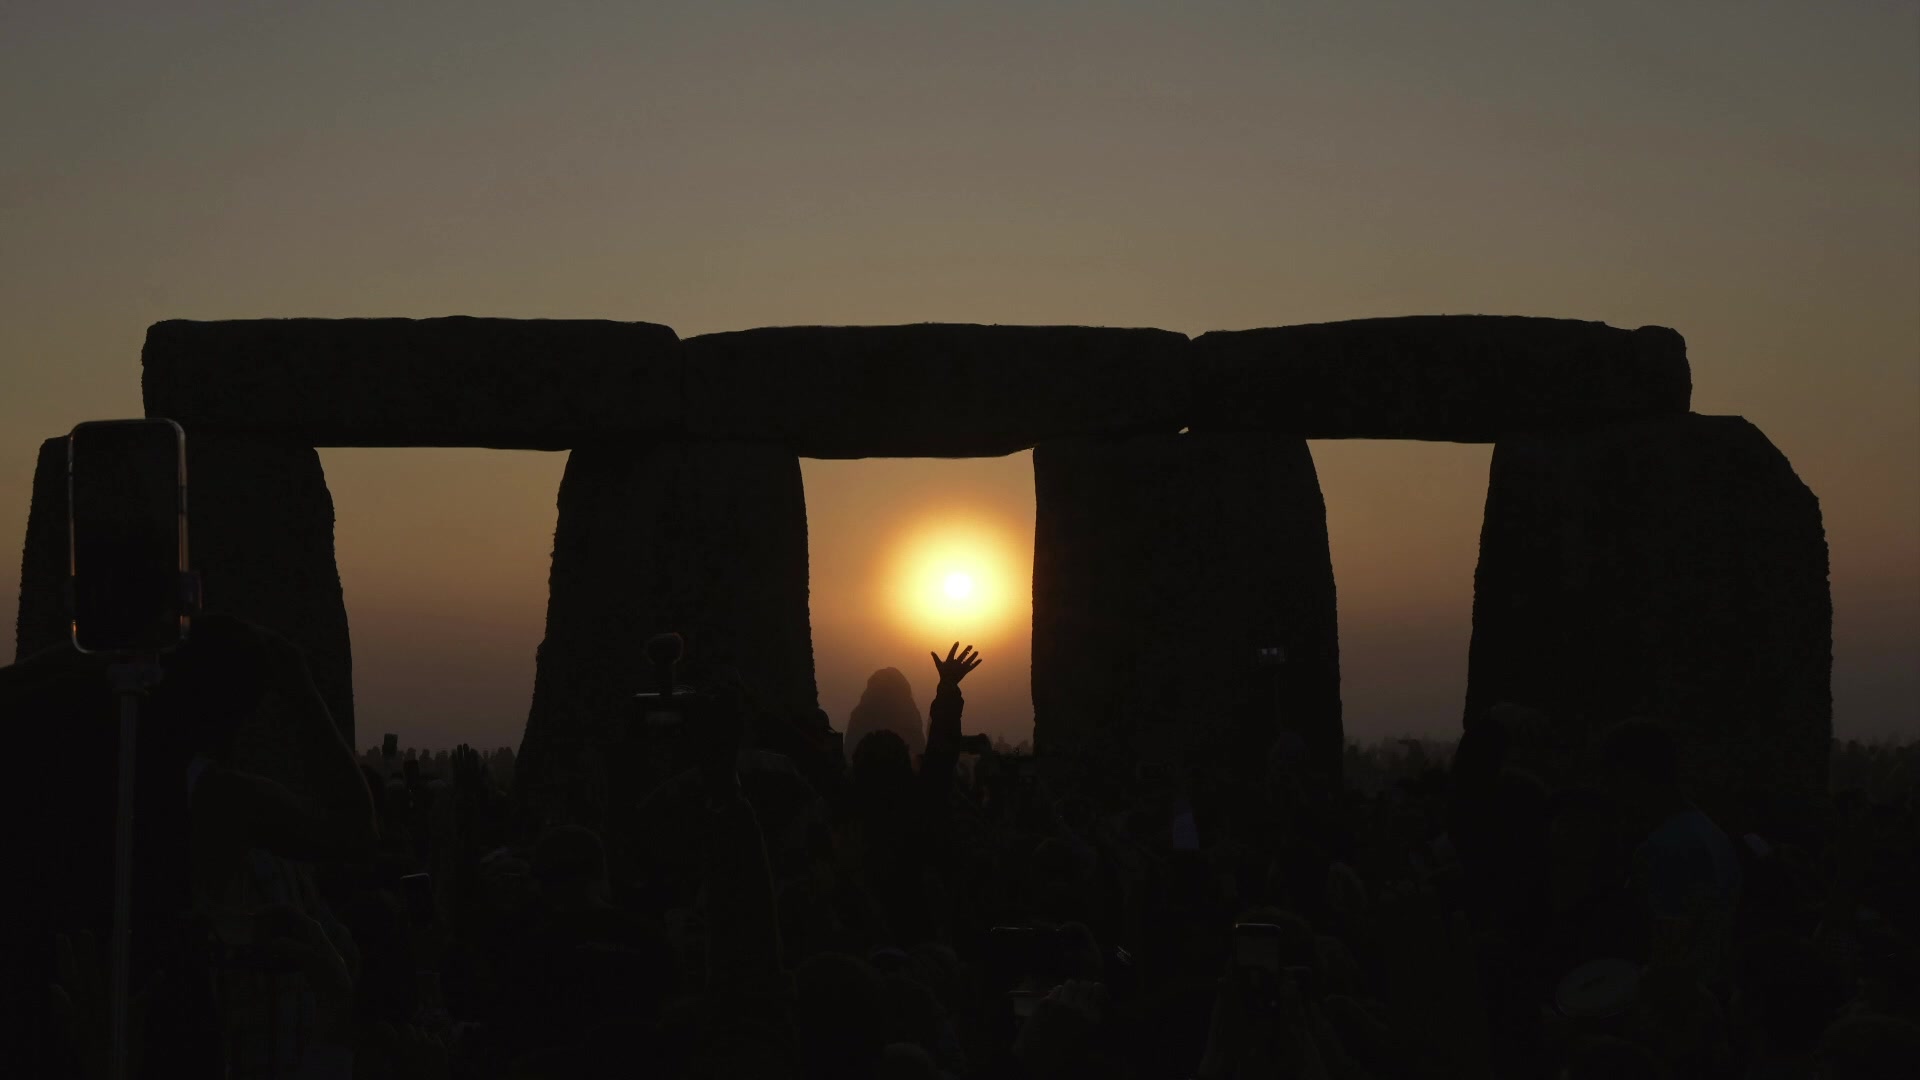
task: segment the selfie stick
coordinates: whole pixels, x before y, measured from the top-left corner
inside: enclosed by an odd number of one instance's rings
[[[161,680],[157,654],[143,654],[109,665],[109,677],[119,702],[118,800],[115,827],[114,899],[110,955],[111,970],[109,1076],[115,1080],[124,1080],[128,1075],[129,1060],[130,940],[132,852],[135,782],[135,743],[140,697]]]
[[[163,680],[158,650],[123,655],[108,666],[109,680],[119,702],[119,744],[115,830],[114,902],[110,952],[110,1013],[109,1080],[126,1080],[130,1073],[130,958],[132,853],[135,804],[136,744],[140,698]],[[180,578],[182,606],[189,613],[198,612],[200,591],[198,574],[184,571]]]
[[[114,848],[114,894],[110,943],[108,1077],[125,1080],[130,1070],[130,952],[137,733],[140,697],[162,680],[159,655],[184,641],[189,619],[199,610],[199,577],[188,569],[185,434],[176,422],[158,417],[142,420],[85,422],[76,426],[67,438],[66,511],[68,539],[67,605],[71,616],[72,643],[80,652],[101,655],[108,660],[109,683],[119,702],[119,733]],[[93,443],[105,439],[98,453],[121,458],[122,466],[144,449],[135,443],[151,432],[170,442],[175,550],[171,553],[178,570],[173,608],[177,623],[164,639],[151,632],[161,624],[125,627],[135,633],[98,647],[90,647],[81,625],[93,615],[83,613],[76,585],[81,564],[79,537],[81,520],[75,509],[80,436],[87,434],[90,456]],[[89,520],[89,528],[116,529],[121,523],[117,519]],[[150,474],[148,496],[165,490],[164,479]],[[123,637],[117,630],[107,637]]]

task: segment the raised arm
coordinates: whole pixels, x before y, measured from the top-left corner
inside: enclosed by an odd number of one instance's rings
[[[935,787],[943,800],[950,785],[962,745],[961,720],[964,703],[958,684],[982,663],[982,658],[970,644],[964,649],[955,641],[944,660],[935,652],[930,653],[939,677],[938,685],[929,710],[929,730],[927,748],[922,765],[922,776]]]

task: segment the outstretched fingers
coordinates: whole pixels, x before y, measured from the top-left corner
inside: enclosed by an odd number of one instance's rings
[[[956,682],[979,666],[983,659],[970,644],[963,649],[958,641],[950,647],[947,657],[943,660],[936,651],[929,653],[943,682]]]

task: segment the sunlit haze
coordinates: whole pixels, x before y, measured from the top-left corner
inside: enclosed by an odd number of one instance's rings
[[[847,717],[874,669],[897,666],[905,674],[924,708],[937,680],[928,652],[944,654],[953,643],[977,645],[985,661],[966,681],[969,726],[1016,742],[1028,736],[1031,717],[1028,681],[1030,659],[1032,550],[1034,515],[1030,453],[963,461],[920,459],[802,462],[809,506],[812,617],[822,704],[835,719]],[[821,492],[845,493],[853,497],[820,497]]]
[[[952,633],[973,639],[1000,639],[1019,632],[1031,620],[1031,528],[1016,533],[976,508],[952,507],[927,520],[908,524],[901,532],[891,557],[886,589],[903,628],[924,635]]]
[[[139,414],[143,332],[158,319],[472,315],[649,320],[691,335],[761,325],[963,322],[1156,326],[1183,333],[1401,314],[1509,313],[1674,326],[1688,338],[1698,412],[1746,415],[1779,446],[1821,500],[1833,558],[1835,727],[1843,736],[1920,732],[1920,11],[1911,3],[1230,3],[651,3],[286,5],[69,1],[0,8],[0,549],[20,551],[36,445],[85,419]],[[360,742],[513,744],[526,721],[564,453],[324,448],[353,640]],[[1027,725],[1033,470],[1025,453],[985,460],[805,461],[814,639],[822,703],[840,726],[873,669],[900,667],[924,709],[935,683],[929,650],[976,643],[986,661],[968,680],[967,723],[1019,738]],[[1338,575],[1345,710],[1353,737],[1457,732],[1488,446],[1314,442]],[[0,620],[11,627],[17,583],[0,583]]]

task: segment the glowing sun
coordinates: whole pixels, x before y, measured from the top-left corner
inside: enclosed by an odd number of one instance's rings
[[[886,600],[905,629],[921,635],[986,638],[1007,627],[1022,610],[1026,592],[1026,555],[1017,548],[1007,530],[986,521],[956,518],[925,521],[907,532],[895,545],[892,566],[882,589]]]

